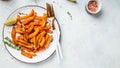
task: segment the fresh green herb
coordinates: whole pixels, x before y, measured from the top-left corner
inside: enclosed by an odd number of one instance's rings
[[[5,37],[5,40],[9,41],[11,43],[13,42],[9,39],[11,38]]]
[[[20,15],[27,15],[27,14],[20,12],[17,13]]]
[[[73,3],[76,3],[76,0],[67,0]]]
[[[11,44],[6,41],[3,42],[6,44],[10,47],[14,48],[12,44]]]
[[[17,46],[16,47],[17,50],[21,50],[21,47]]]
[[[19,50],[22,49],[17,45],[13,44],[11,40],[9,39],[11,38],[5,37],[5,40],[7,41],[3,41],[5,44],[12,48]]]
[[[67,12],[67,13],[70,17],[72,21],[72,16],[70,12]]]

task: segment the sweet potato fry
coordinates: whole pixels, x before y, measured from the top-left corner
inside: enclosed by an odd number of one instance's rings
[[[45,26],[44,29],[46,29],[46,30],[51,28],[51,25],[49,24]]]
[[[48,33],[53,33],[53,30],[45,30],[47,34]]]
[[[24,51],[22,51],[21,54],[29,58],[30,58],[34,57],[28,53]]]
[[[41,47],[37,49],[36,52],[42,51],[45,50],[45,47]]]
[[[31,33],[34,28],[34,26],[29,26],[27,27],[26,25],[26,31],[28,34]]]
[[[29,34],[25,33],[24,32],[23,39],[25,42],[29,42],[28,39],[28,35]]]
[[[16,22],[17,26],[21,27],[23,25],[18,21]]]
[[[33,56],[36,56],[36,53],[32,52],[28,52]]]
[[[22,51],[21,54],[29,58],[33,58],[31,57],[35,56],[37,55],[33,52],[30,52]]]
[[[16,25],[14,25],[13,29],[12,27],[11,35],[13,43],[17,44],[20,48],[21,46],[22,51],[21,49],[21,54],[29,58],[31,58],[35,56],[36,56],[36,52],[38,52],[46,49],[46,47],[47,49],[52,40],[53,39],[52,34],[53,33],[51,24],[47,23],[47,14],[45,13],[44,12],[43,16],[38,16],[36,12],[32,9],[30,13],[28,15],[24,15],[24,16],[17,15]],[[17,33],[18,35],[15,34]]]
[[[26,26],[41,26],[41,23],[39,22],[29,22],[31,23]]]
[[[24,44],[24,45],[28,45],[30,44],[25,41],[21,39],[17,39],[17,41]],[[24,37],[23,36],[23,38],[24,38]]]
[[[29,17],[33,16],[34,12],[33,8],[30,13],[27,15],[20,17],[21,21],[23,19],[25,19]]]
[[[36,37],[33,37],[32,41],[34,45],[34,48],[37,49]]]
[[[41,21],[43,20],[43,17],[39,16],[37,16],[33,19]]]
[[[47,18],[47,14],[45,12],[43,15],[44,20],[48,19]]]
[[[21,16],[17,15],[17,22],[20,22],[20,17]]]
[[[29,36],[29,38],[31,38],[35,36],[39,33],[39,28],[35,28],[33,34],[32,32]]]
[[[34,50],[35,49],[25,48],[27,47],[22,47],[20,48],[24,51],[33,52]]]
[[[12,29],[12,30],[11,34],[13,43],[16,44],[17,43],[16,36],[16,31],[14,26]]]
[[[49,48],[48,47],[53,38],[52,36],[49,36],[44,45],[45,48]]]
[[[45,31],[44,31],[40,33],[40,37],[38,39],[38,43],[40,43],[42,38],[42,36],[43,38],[46,33]]]
[[[31,22],[34,18],[35,17],[28,17],[25,21],[24,23],[25,25]]]
[[[46,24],[46,21],[44,20],[42,20],[41,25],[43,28]]]
[[[19,27],[15,27],[16,34],[17,33],[23,34],[24,32],[24,28],[17,26]]]
[[[28,45],[21,42],[17,42],[17,43],[19,46],[28,48],[32,49],[35,48],[31,45],[33,44],[28,44]]]
[[[37,15],[37,13],[35,11],[33,15],[35,18]]]
[[[45,36],[45,40],[47,40],[49,36],[48,32]]]
[[[43,37],[41,38],[40,47],[43,47],[45,42],[45,38]]]
[[[16,38],[18,39],[22,39],[23,40],[24,39],[24,35],[21,35]]]
[[[37,45],[39,44],[38,41],[41,35],[42,34],[38,34],[36,37],[36,47],[37,49],[41,46]]]

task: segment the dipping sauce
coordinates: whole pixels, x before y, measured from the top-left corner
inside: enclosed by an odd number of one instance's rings
[[[89,1],[87,6],[89,11],[94,12],[96,12],[98,9],[98,2],[96,0],[92,0],[90,1]]]

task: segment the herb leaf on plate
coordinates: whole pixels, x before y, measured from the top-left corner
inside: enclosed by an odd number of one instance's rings
[[[67,13],[70,17],[72,21],[72,16],[70,12],[67,12]]]
[[[3,41],[4,43],[5,44],[14,49],[18,50],[22,49],[17,45],[13,44],[11,40],[9,39],[11,38],[5,37],[5,40]]]

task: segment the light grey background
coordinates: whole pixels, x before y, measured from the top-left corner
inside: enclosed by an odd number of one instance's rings
[[[27,5],[33,5],[35,4],[34,0],[12,0],[8,1],[0,1],[0,30],[1,28],[0,37],[0,68],[15,68],[13,67],[22,68],[120,68],[120,0],[101,0],[102,2],[102,11],[98,16],[94,16],[87,13],[85,9],[85,7],[87,0],[77,0],[77,2],[76,4],[69,2],[65,0],[39,0],[37,4],[44,7],[46,2],[53,3],[55,11],[56,16],[60,24],[62,37],[61,39],[61,43],[63,52],[64,58],[61,63],[58,63],[57,58],[57,56],[55,55],[50,59],[44,62],[35,64],[29,64],[23,63],[11,57],[5,48],[2,41],[2,34],[3,24],[6,19],[11,12],[20,7]],[[72,21],[67,13],[68,12],[70,12],[72,16]],[[52,2],[55,1],[55,3]]]

